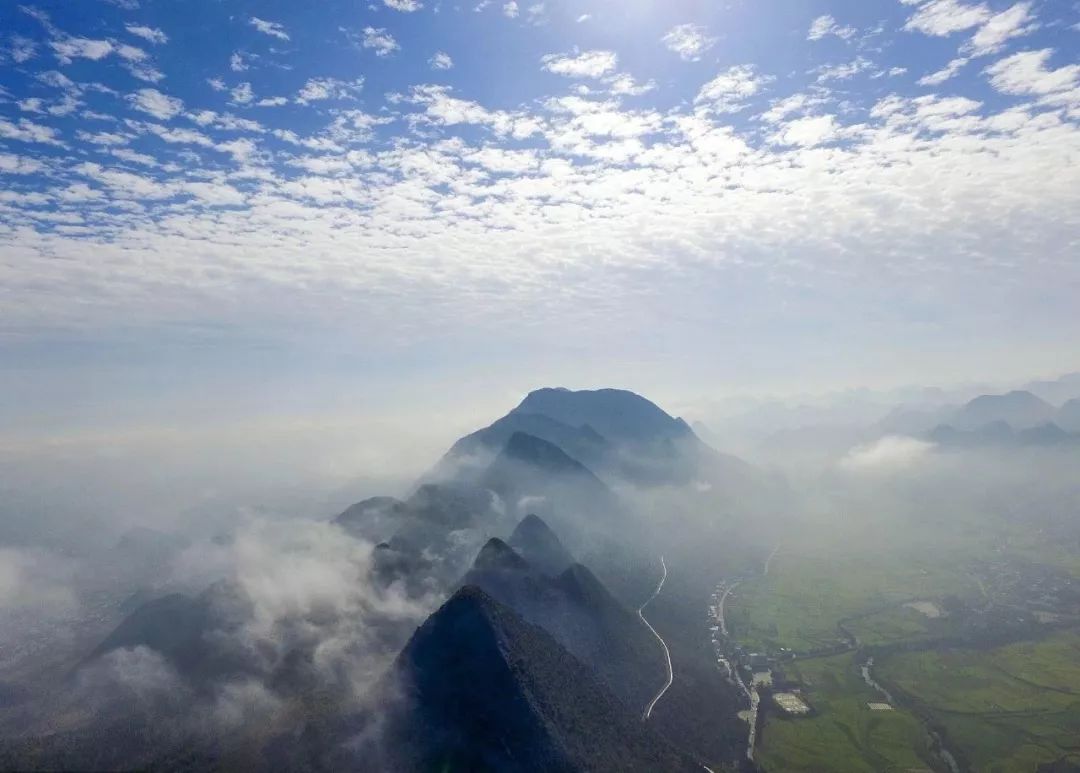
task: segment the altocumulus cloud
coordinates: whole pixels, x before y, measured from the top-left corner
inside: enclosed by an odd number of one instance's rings
[[[715,304],[717,287],[772,287],[798,308],[842,292],[863,315],[891,326],[880,300],[915,297],[943,314],[994,317],[1004,296],[1070,324],[1061,290],[1080,278],[1070,246],[1080,225],[1080,173],[1071,161],[1080,151],[1080,68],[1047,31],[1061,26],[1050,5],[1018,2],[1000,9],[957,0],[897,3],[885,54],[836,11],[818,10],[779,35],[797,49],[783,66],[762,57],[712,63],[721,16],[693,17],[665,30],[645,29],[633,41],[656,49],[656,63],[612,43],[589,49],[573,37],[606,21],[597,9],[587,25],[549,26],[540,40],[523,20],[560,17],[553,9],[493,3],[488,10],[395,0],[366,6],[356,18],[286,17],[275,21],[222,8],[232,38],[193,79],[182,77],[181,31],[154,17],[105,16],[93,33],[73,34],[79,19],[22,13],[1,54],[11,67],[9,112],[0,118],[0,230],[8,257],[0,271],[9,298],[4,320],[17,330],[94,331],[210,319],[224,331],[279,326],[387,330],[379,345],[393,346],[482,321],[499,330],[522,330],[521,308],[540,303],[561,332],[587,320],[610,332],[641,321],[642,298],[685,310],[672,324],[753,316],[753,303]],[[487,24],[469,48],[451,35],[424,38],[418,29]],[[938,38],[946,50],[937,61],[906,45],[922,36]],[[324,40],[325,58],[306,41]]]

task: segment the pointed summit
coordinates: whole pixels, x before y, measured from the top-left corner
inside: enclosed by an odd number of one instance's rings
[[[574,558],[566,549],[557,536],[541,518],[534,514],[528,514],[516,527],[508,542],[531,565],[550,577],[555,577],[563,572],[574,563]]]
[[[529,464],[549,472],[582,474],[592,477],[592,473],[587,468],[556,445],[533,435],[522,432],[514,432],[507,441],[502,454],[506,458]]]
[[[621,609],[619,602],[593,573],[585,566],[579,563],[574,563],[558,576],[557,583],[575,603],[586,609],[605,614],[617,609]]]
[[[482,548],[474,562],[473,569],[480,571],[500,570],[521,571],[526,571],[530,569],[529,563],[505,542],[497,538],[491,538]]]
[[[605,457],[611,450],[606,440],[590,426],[572,427],[542,414],[514,412],[506,415],[488,426],[462,438],[455,443],[440,463],[442,470],[457,467],[466,469],[484,464],[501,451],[515,432],[522,432],[552,443],[587,466],[603,465]]]
[[[406,710],[388,719],[388,733],[395,747],[403,750],[407,758],[397,761],[395,769],[406,771],[450,770],[518,771],[522,773],[577,770],[688,771],[701,768],[673,748],[613,697],[590,671],[543,630],[532,625],[476,587],[464,586],[418,629],[395,663],[396,680],[406,698]]]

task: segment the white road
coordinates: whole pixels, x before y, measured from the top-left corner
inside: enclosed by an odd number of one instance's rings
[[[649,719],[655,705],[671,686],[673,682],[673,673],[669,650],[663,639],[643,615],[643,610],[660,592],[666,579],[667,571],[663,556],[660,557],[663,572],[658,585],[653,594],[639,607],[638,612],[639,617],[649,629],[660,643],[663,649],[667,663],[667,679],[665,684],[662,688],[646,707],[643,713],[643,719]]]
[[[728,637],[728,630],[726,625],[725,606],[727,598],[742,582],[735,582],[725,590],[718,604],[717,619],[722,633],[724,637]]]
[[[764,564],[763,572],[763,576],[768,576],[770,568],[771,563],[774,558],[780,550],[780,545],[778,544],[773,550],[767,558]]]

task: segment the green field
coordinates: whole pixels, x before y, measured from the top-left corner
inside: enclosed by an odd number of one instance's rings
[[[802,682],[815,714],[804,718],[770,718],[758,740],[757,760],[766,771],[847,771],[930,770],[916,751],[926,746],[926,735],[917,719],[904,711],[870,711],[867,702],[881,700],[877,693],[865,685],[858,672],[853,655],[844,655],[795,661],[787,667],[788,676]]]
[[[796,659],[784,665],[789,678],[800,683],[815,714],[804,719],[769,716],[758,740],[758,761],[768,771],[868,771],[929,769],[927,721],[944,730],[947,746],[978,773],[1034,773],[1040,764],[1064,759],[1080,766],[1080,633],[1060,632],[1042,640],[983,650],[929,650],[879,655],[875,672],[906,710],[871,712],[866,705],[878,695],[862,682],[853,653]],[[1078,573],[1080,561],[1065,545],[1046,544],[1046,538],[1002,519],[962,520],[958,515],[944,530],[866,520],[841,533],[824,529],[790,535],[771,565],[769,575],[746,579],[727,602],[727,623],[734,639],[748,649],[775,652],[783,647],[802,653],[839,646],[844,636],[839,624],[863,646],[921,643],[965,633],[963,616],[932,618],[903,604],[918,599],[943,605],[945,597],[957,597],[974,609],[991,601],[1008,604],[991,581],[979,578],[989,556],[1030,562]],[[1047,635],[1033,628],[1031,636]]]
[[[873,556],[860,554],[822,557],[807,554],[783,553],[774,559],[769,576],[745,582],[728,601],[727,616],[729,627],[737,641],[752,649],[778,649],[782,647],[802,652],[826,648],[837,644],[842,636],[836,626],[843,620],[863,615],[868,617],[851,621],[849,627],[860,639],[877,643],[926,636],[926,617],[901,606],[903,602],[919,598],[938,598],[947,593],[975,595],[979,592],[975,580],[955,562],[931,561],[925,557]]]
[[[1033,771],[1038,764],[1066,757],[1080,765],[1080,634],[1067,631],[1037,643],[1027,642],[991,650],[959,650],[903,653],[887,657],[877,665],[881,678],[917,700],[948,733],[951,745],[963,753],[977,771]]]
[[[914,609],[906,607],[901,604],[894,604],[883,610],[850,620],[845,624],[846,628],[856,636],[860,644],[872,646],[901,641],[916,641],[925,639],[948,625],[948,619],[933,620]]]

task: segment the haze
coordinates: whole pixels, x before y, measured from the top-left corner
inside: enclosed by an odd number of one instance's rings
[[[1080,163],[1080,4],[1045,0],[675,0],[394,0],[242,3],[237,0],[43,0],[0,8],[0,769],[583,770],[1075,771],[1080,621]]]

